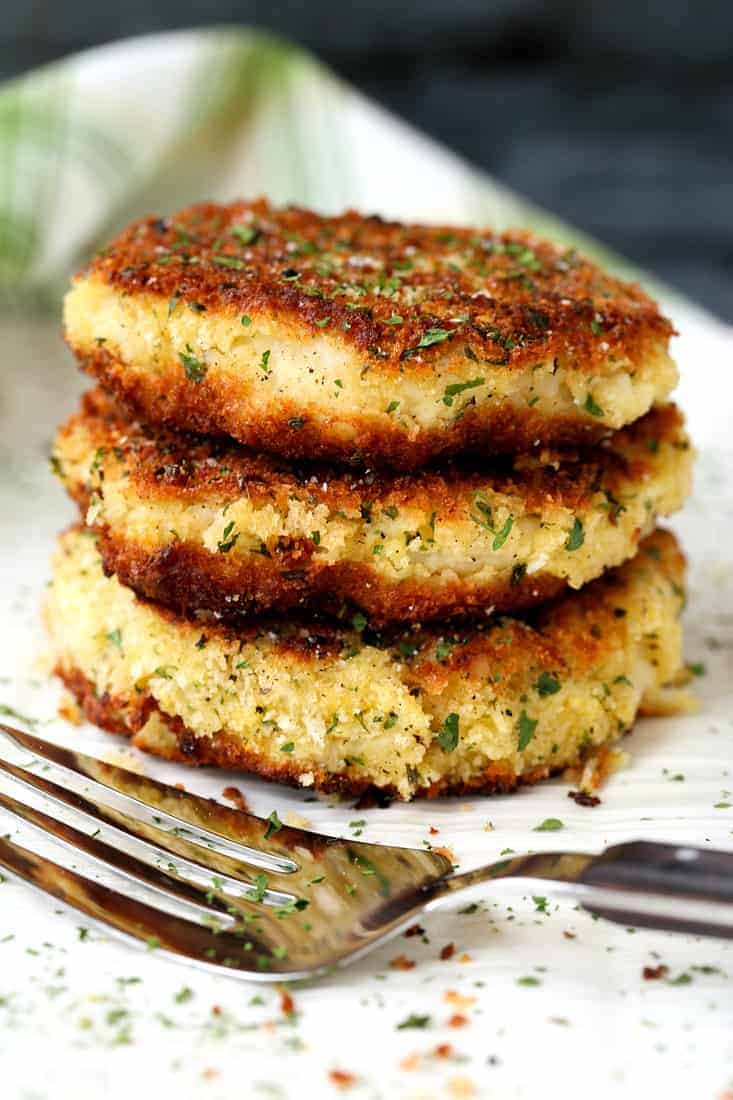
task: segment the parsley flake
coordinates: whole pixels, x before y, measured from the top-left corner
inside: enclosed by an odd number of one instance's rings
[[[441,328],[430,328],[425,332],[416,346],[419,348],[425,348],[444,341],[452,334],[449,331]]]
[[[237,257],[221,255],[211,256],[211,262],[216,265],[232,269],[239,270],[243,269],[245,265],[243,260],[237,258]]]
[[[585,540],[585,535],[583,523],[578,517],[575,517],[572,527],[565,543],[565,550],[573,552],[582,546]]]
[[[500,531],[496,532],[492,545],[492,550],[495,551],[499,550],[504,545],[513,525],[513,516],[509,516]]]
[[[267,819],[268,824],[264,836],[265,841],[283,828],[283,827],[276,810],[273,810]]]
[[[534,687],[538,694],[542,697],[555,694],[560,691],[561,686],[559,680],[553,675],[546,671],[542,671],[535,682]]]
[[[518,732],[518,740],[517,745],[518,751],[523,751],[529,744],[534,736],[538,721],[529,717],[524,709],[520,713]]]
[[[438,734],[438,742],[442,750],[446,753],[452,752],[456,749],[459,738],[459,717],[457,713],[451,712],[445,719],[442,728]]]
[[[602,417],[605,415],[604,410],[594,401],[592,394],[588,393],[583,408],[591,415],[595,417]]]
[[[442,400],[445,405],[449,407],[453,405],[453,398],[457,395],[471,389],[479,387],[485,384],[485,377],[478,377],[461,383],[452,383],[445,387],[444,395]]]
[[[429,1015],[419,1015],[412,1013],[407,1018],[397,1025],[397,1030],[414,1029],[424,1029],[430,1026],[431,1018]]]
[[[230,233],[238,238],[242,244],[247,245],[255,243],[262,233],[256,226],[250,225],[235,225],[230,228]]]
[[[533,831],[557,831],[564,828],[564,823],[559,819],[550,817],[546,819],[533,829]]]
[[[234,531],[235,524],[232,520],[225,526],[221,539],[217,544],[217,551],[220,553],[226,553],[230,551],[238,541],[239,533]]]
[[[179,352],[179,358],[184,368],[185,375],[188,380],[198,384],[202,381],[206,374],[207,370],[206,366],[194,353],[190,345],[187,343],[185,352]]]

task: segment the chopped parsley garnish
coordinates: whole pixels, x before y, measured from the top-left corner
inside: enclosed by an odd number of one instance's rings
[[[403,317],[398,315],[393,315],[385,320],[385,323],[391,325],[398,325],[403,323]]]
[[[242,244],[247,245],[255,243],[262,233],[256,226],[248,225],[235,225],[230,228],[230,233],[238,238]]]
[[[453,644],[447,641],[441,640],[436,646],[435,654],[436,660],[441,661],[447,658],[451,655],[453,648]]]
[[[444,341],[451,335],[450,331],[439,328],[429,328],[423,335],[417,345],[418,348],[425,348]]]
[[[243,260],[236,257],[221,255],[211,256],[211,262],[216,265],[232,269],[239,270],[243,269],[245,265]]]
[[[555,694],[560,691],[561,686],[559,680],[553,675],[546,671],[542,671],[535,682],[534,687],[538,694],[542,697]]]
[[[106,639],[119,649],[122,649],[122,637],[120,629],[118,628],[106,634]]]
[[[550,817],[546,819],[533,829],[533,831],[557,831],[564,828],[564,823],[559,819]]]
[[[430,1026],[431,1019],[430,1015],[419,1015],[412,1013],[397,1026],[397,1030],[414,1029],[424,1029]]]
[[[585,540],[585,535],[583,523],[578,517],[575,517],[572,527],[565,543],[565,549],[569,551],[574,551],[581,547]]]
[[[168,316],[170,317],[175,310],[180,300],[179,294],[175,294],[168,300]]]
[[[398,409],[400,402],[393,399],[389,404],[385,410],[387,414],[390,414]]]
[[[190,344],[186,344],[186,352],[179,352],[179,359],[183,365],[186,378],[195,383],[200,383],[206,374],[207,368],[205,364],[194,354]]]
[[[534,735],[539,720],[531,719],[523,708],[520,714],[518,729],[518,740],[517,745],[518,751],[523,751],[530,743]]]
[[[594,401],[592,394],[588,393],[583,408],[591,415],[595,417],[602,417],[605,415],[604,410]]]
[[[443,398],[443,403],[449,407],[453,405],[453,400],[455,396],[469,390],[485,384],[485,377],[479,377],[462,383],[453,383],[446,386]]]
[[[315,546],[319,546],[321,541],[321,536],[319,530],[315,530],[311,532],[311,537],[313,542]]]
[[[284,753],[291,754],[294,750],[295,746],[294,742],[290,741],[285,743],[280,746],[280,751]]]
[[[352,627],[359,632],[363,631],[366,627],[368,623],[366,616],[361,612],[356,612],[352,618]]]
[[[305,418],[299,417],[295,417],[288,420],[288,426],[291,428],[296,430],[301,428],[306,424]]]
[[[504,544],[513,526],[513,516],[509,516],[500,531],[496,533],[492,545],[492,550],[495,551],[499,550]]]
[[[268,824],[263,838],[266,840],[283,828],[282,823],[279,818],[276,810],[274,809],[267,819]]]
[[[260,902],[264,899],[265,894],[267,890],[268,882],[266,875],[260,872],[255,878],[254,887],[252,890],[248,891],[246,895],[249,900]]]
[[[271,351],[268,349],[263,352],[259,365],[260,368],[266,375],[269,371],[269,363]]]
[[[217,551],[220,553],[226,553],[230,551],[238,541],[239,533],[234,531],[235,524],[232,520],[225,526],[221,539],[217,544]]]
[[[438,734],[438,742],[442,750],[446,753],[452,752],[456,749],[459,738],[459,717],[457,713],[451,712],[445,719],[442,728]]]
[[[241,318],[241,322],[242,326],[247,327],[251,326],[252,320],[250,316],[244,313]]]

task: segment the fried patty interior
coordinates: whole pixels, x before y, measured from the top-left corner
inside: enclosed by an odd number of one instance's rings
[[[495,616],[483,625],[455,631],[438,628],[385,633],[289,620],[251,622],[235,628],[206,616],[183,617],[145,600],[104,572],[93,533],[74,529],[60,538],[46,607],[58,672],[94,722],[132,737],[136,745],[170,758],[238,768],[305,787],[358,793],[374,787],[403,799],[449,791],[499,791],[544,778],[610,744],[631,728],[637,713],[658,710],[681,669],[680,613],[683,602],[684,560],[672,535],[658,530],[643,542],[632,561],[541,609],[529,619]]]

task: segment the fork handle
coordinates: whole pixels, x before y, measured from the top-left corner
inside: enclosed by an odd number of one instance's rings
[[[579,877],[578,882],[584,887],[580,900],[584,908],[594,914],[622,924],[666,930],[682,931],[733,939],[733,853],[681,845],[639,841],[613,846],[591,861]]]

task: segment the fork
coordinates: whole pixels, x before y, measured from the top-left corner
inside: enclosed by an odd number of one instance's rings
[[[334,838],[282,824],[275,812],[266,820],[0,724],[0,806],[22,822],[21,829],[67,855],[61,864],[5,835],[0,838],[0,867],[77,910],[106,929],[194,965],[256,981],[284,981],[316,976],[356,960],[442,903],[501,879],[545,880],[593,914],[628,925],[733,938],[733,853],[644,841],[614,845],[599,855],[560,852],[519,855],[458,875],[444,854]]]

